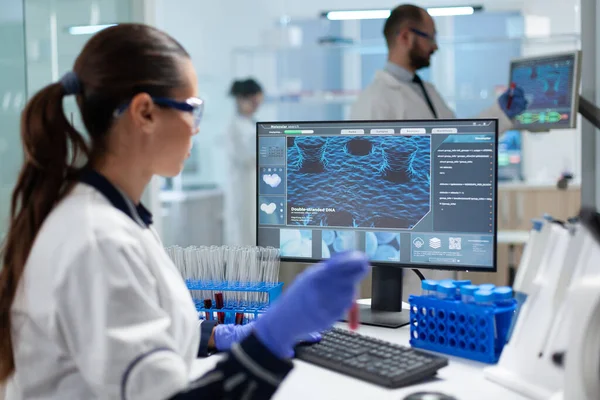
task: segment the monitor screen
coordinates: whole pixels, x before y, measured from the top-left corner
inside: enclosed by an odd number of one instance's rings
[[[497,164],[497,120],[472,120],[291,122],[258,122],[257,127],[258,245],[279,247],[283,261],[314,262],[329,258],[332,254],[353,249],[365,251],[374,265],[444,269],[477,270],[495,271]]]
[[[511,61],[510,70],[510,81],[523,88],[529,107],[515,118],[515,129],[522,129],[532,131],[545,131],[551,129],[575,128],[577,120],[580,72],[579,52],[571,52],[569,53],[523,58]]]
[[[522,132],[517,130],[508,130],[499,135],[498,144],[498,156],[497,160],[498,166],[498,181],[518,181],[523,179],[522,174]]]

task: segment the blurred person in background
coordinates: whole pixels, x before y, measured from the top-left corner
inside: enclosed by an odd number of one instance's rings
[[[225,137],[228,171],[225,192],[225,231],[226,245],[256,245],[256,239],[256,125],[255,115],[263,101],[264,96],[262,86],[255,80],[250,78],[243,80],[237,80],[233,82],[229,93],[235,100],[236,110]]]

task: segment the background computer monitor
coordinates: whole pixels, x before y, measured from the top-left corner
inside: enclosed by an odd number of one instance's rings
[[[525,96],[529,103],[528,108],[515,118],[515,129],[520,129],[532,131],[546,131],[550,129],[567,129],[576,127],[578,110],[580,72],[580,51],[514,59],[510,65],[510,80],[525,91]]]
[[[353,249],[366,252],[374,266],[372,311],[379,311],[379,318],[394,320],[401,309],[402,268],[422,268],[495,272],[496,268],[497,162],[498,134],[496,119],[474,120],[287,122],[258,122],[257,127],[258,153],[257,162],[258,224],[257,241],[260,246],[280,247],[282,261],[314,263],[329,258],[332,254]]]
[[[522,137],[523,133],[518,130],[507,130],[500,134],[498,140],[498,157],[497,161],[498,165],[498,179],[500,182],[505,181],[516,181],[523,180],[522,168],[523,164]]]

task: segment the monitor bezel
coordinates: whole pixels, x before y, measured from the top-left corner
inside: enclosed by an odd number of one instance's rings
[[[571,91],[572,101],[570,110],[571,114],[569,125],[551,127],[537,123],[529,125],[520,124],[518,121],[514,120],[512,129],[517,130],[533,132],[546,132],[550,130],[556,130],[573,129],[577,128],[580,84],[581,78],[581,50],[573,50],[554,53],[548,53],[540,55],[519,57],[511,59],[509,70],[508,85],[510,85],[514,68],[521,63],[530,62],[538,60],[542,61],[559,57],[572,56],[574,60],[573,77],[573,86]]]
[[[339,124],[341,123],[346,124],[361,123],[365,124],[374,123],[406,123],[413,124],[437,122],[446,122],[450,123],[455,122],[472,122],[491,121],[495,123],[494,136],[495,150],[494,155],[495,159],[494,168],[494,189],[495,197],[493,214],[494,218],[493,241],[493,265],[490,267],[467,265],[454,266],[450,265],[438,265],[415,263],[390,262],[370,261],[370,265],[374,267],[385,267],[409,269],[417,269],[440,270],[467,272],[484,272],[495,273],[498,269],[497,263],[498,215],[498,164],[497,160],[498,154],[499,122],[499,118],[457,118],[453,119],[416,119],[394,120],[343,120],[299,121],[260,121],[256,122],[256,154],[257,152],[255,171],[256,169],[256,193],[255,197],[256,201],[256,244],[260,245],[259,241],[260,223],[260,213],[258,205],[258,199],[260,195],[260,158],[258,154],[259,150],[259,125],[264,124],[280,125],[285,124],[295,125],[302,124]],[[315,264],[328,260],[321,258],[310,258],[281,256],[279,261],[284,262],[303,264]],[[282,225],[283,229],[288,225]],[[317,227],[310,229],[317,230]]]

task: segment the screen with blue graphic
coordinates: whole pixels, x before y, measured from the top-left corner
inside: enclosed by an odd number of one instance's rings
[[[541,130],[568,128],[572,128],[576,126],[578,98],[579,92],[579,51],[565,54],[537,57],[523,58],[512,62],[510,70],[510,81],[524,90],[528,105],[527,109],[515,118],[516,129]]]
[[[374,264],[440,269],[495,270],[497,159],[498,143],[497,120],[469,120],[306,122],[257,123],[258,157],[258,245],[279,247],[283,260],[318,261],[348,250],[363,250]]]

